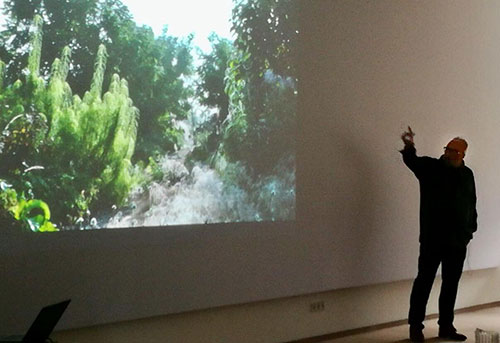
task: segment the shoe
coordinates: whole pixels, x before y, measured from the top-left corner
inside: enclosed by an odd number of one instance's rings
[[[425,340],[424,335],[422,329],[415,327],[410,326],[409,333],[410,341],[413,342],[424,342]]]
[[[457,341],[466,341],[467,337],[464,335],[457,332],[455,328],[451,327],[453,328],[447,329],[440,328],[439,331],[439,338],[450,339],[448,340]]]

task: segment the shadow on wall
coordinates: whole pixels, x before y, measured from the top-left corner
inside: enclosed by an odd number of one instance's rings
[[[308,215],[299,215],[298,218],[311,218],[310,222],[301,224],[306,227],[309,235],[316,234],[315,247],[311,250],[318,260],[317,266],[323,270],[326,285],[333,283],[340,288],[366,284],[368,280],[376,280],[377,270],[380,266],[373,257],[377,248],[374,243],[379,232],[374,222],[377,215],[377,199],[383,198],[379,196],[380,188],[373,154],[361,137],[349,135],[349,131],[327,125],[315,125],[314,141],[308,141],[316,148],[307,150],[310,154],[303,159],[308,163],[320,164],[322,168],[314,168],[314,171],[302,169],[297,172],[301,180],[296,185],[303,188],[298,190],[298,210]],[[342,256],[342,261],[334,257]],[[328,262],[324,259],[333,256]]]

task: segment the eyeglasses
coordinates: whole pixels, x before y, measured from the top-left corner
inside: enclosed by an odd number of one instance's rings
[[[450,152],[454,153],[458,155],[463,155],[464,153],[455,149],[447,147],[444,147],[445,152]]]

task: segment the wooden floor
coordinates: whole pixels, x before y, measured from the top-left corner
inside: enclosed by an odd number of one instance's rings
[[[475,342],[475,329],[479,328],[484,330],[500,332],[500,306],[465,312],[456,314],[454,324],[458,331],[468,337],[467,342]],[[408,330],[409,326],[406,324],[396,326],[333,339],[317,340],[314,342],[329,343],[395,343],[410,342],[408,338]],[[426,342],[451,342],[453,341],[437,338],[438,332],[437,318],[425,320],[424,325],[425,325],[424,334],[426,338]]]

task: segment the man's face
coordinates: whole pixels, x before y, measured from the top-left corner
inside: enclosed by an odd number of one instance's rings
[[[448,144],[445,148],[444,158],[454,167],[459,167],[462,165],[464,157],[465,157],[466,145],[463,141],[455,139],[448,143]]]

